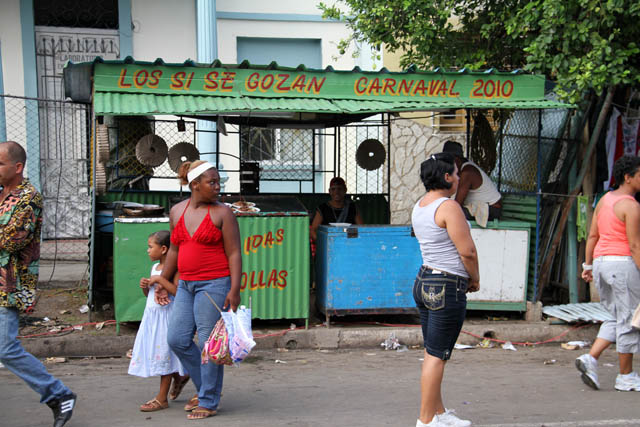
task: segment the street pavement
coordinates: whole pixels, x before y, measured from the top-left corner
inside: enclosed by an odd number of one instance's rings
[[[182,406],[195,390],[190,383],[178,400],[165,410],[153,413],[140,413],[137,406],[155,396],[159,382],[156,378],[144,379],[126,375],[129,359],[72,359],[68,362],[48,365],[51,372],[58,376],[80,396],[77,407],[67,427],[114,427],[208,425],[272,427],[277,426],[315,427],[332,426],[415,426],[419,404],[419,376],[423,351],[416,349],[400,352],[371,347],[362,349],[328,350],[257,351],[238,367],[225,367],[225,385],[219,415],[203,421],[187,421]],[[473,420],[474,426],[517,427],[640,426],[640,392],[621,393],[612,389],[617,369],[615,352],[609,351],[601,358],[600,380],[604,390],[593,391],[581,383],[573,361],[583,350],[563,350],[558,343],[534,347],[517,347],[517,352],[500,348],[456,350],[446,368],[443,392],[445,405],[456,410],[460,417]],[[52,418],[49,408],[38,403],[38,396],[6,369],[0,369],[0,425],[19,427],[50,426]]]

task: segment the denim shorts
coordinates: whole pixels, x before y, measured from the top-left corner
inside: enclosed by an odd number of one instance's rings
[[[462,327],[466,312],[466,291],[468,284],[468,278],[443,272],[434,273],[429,267],[421,266],[413,286],[413,296],[419,311],[424,341],[424,346],[428,354],[443,360],[449,359]]]

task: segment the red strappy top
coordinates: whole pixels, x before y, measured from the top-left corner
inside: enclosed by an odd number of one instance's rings
[[[180,279],[189,281],[208,280],[229,276],[230,272],[227,258],[224,250],[222,233],[212,222],[209,211],[192,236],[188,233],[184,220],[184,214],[189,205],[189,201],[171,235],[171,243],[179,246],[178,259],[178,270],[180,274]]]

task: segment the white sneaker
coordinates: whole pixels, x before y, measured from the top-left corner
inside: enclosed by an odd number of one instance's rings
[[[616,380],[615,385],[615,389],[621,391],[640,391],[640,376],[636,372],[632,372],[626,375],[618,374]]]
[[[435,414],[431,422],[425,424],[419,420],[421,419],[417,419],[416,426],[417,427],[448,427],[451,425],[445,423],[441,420],[441,416],[444,414],[439,415]]]
[[[575,364],[577,369],[582,373],[581,378],[584,383],[595,390],[599,390],[600,386],[598,381],[597,366],[597,360],[587,353],[582,355],[576,359]]]
[[[467,427],[472,425],[471,421],[467,420],[463,420],[457,417],[454,410],[445,408],[445,412],[439,415],[439,420],[444,423],[448,426],[453,427]]]

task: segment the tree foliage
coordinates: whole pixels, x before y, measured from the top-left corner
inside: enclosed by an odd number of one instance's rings
[[[338,0],[332,7],[320,2],[324,17],[343,20],[352,30],[351,38],[340,42],[340,48],[343,53],[351,42],[366,42],[379,49],[384,44],[391,52],[402,51],[401,66],[415,64],[422,68],[440,67],[481,69],[491,67],[507,70],[522,68],[532,72],[543,73],[559,84],[559,93],[565,100],[576,101],[584,90],[590,88],[599,91],[610,85],[628,84],[634,85],[640,84],[639,51],[637,42],[640,38],[640,3],[636,0],[381,0]]]

